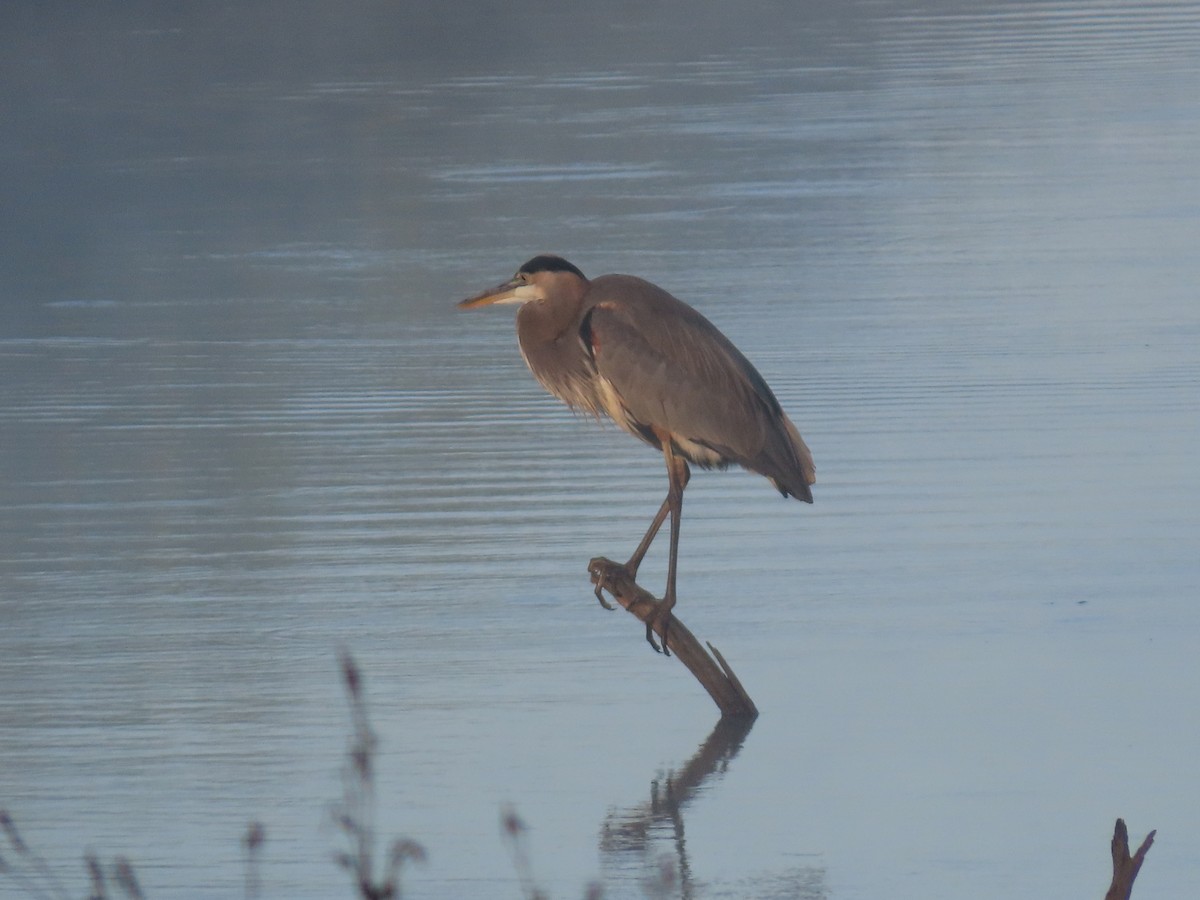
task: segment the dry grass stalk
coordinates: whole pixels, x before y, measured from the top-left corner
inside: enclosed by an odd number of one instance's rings
[[[5,810],[0,810],[0,829],[7,843],[4,853],[0,853],[0,874],[10,878],[24,894],[37,900],[65,900],[71,896],[43,858],[29,847],[20,833],[12,816]],[[145,900],[145,895],[141,888],[131,863],[126,857],[116,857],[106,877],[104,866],[94,854],[89,853],[83,857],[90,884],[89,900],[109,900],[110,895],[108,885],[110,880],[129,900]]]
[[[248,900],[254,900],[260,896],[261,882],[259,872],[259,855],[266,838],[265,827],[260,823],[254,822],[249,825],[246,833],[243,838],[242,844],[245,850],[245,895]]]
[[[358,895],[364,900],[395,900],[401,896],[400,876],[404,865],[411,861],[425,861],[425,850],[417,843],[406,838],[392,842],[381,872],[376,873],[376,791],[374,767],[377,741],[369,722],[361,672],[351,656],[344,651],[341,656],[342,675],[350,706],[352,729],[351,742],[347,754],[347,764],[342,773],[343,797],[334,814],[334,821],[349,841],[349,850],[335,856],[337,862],[351,874]]]

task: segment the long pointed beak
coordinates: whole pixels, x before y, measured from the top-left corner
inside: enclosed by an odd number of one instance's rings
[[[502,303],[514,303],[523,302],[524,298],[518,297],[517,293],[522,283],[514,279],[484,291],[477,295],[461,301],[457,304],[460,308],[475,308],[488,305]]]

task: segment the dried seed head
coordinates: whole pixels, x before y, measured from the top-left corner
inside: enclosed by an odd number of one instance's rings
[[[510,806],[502,808],[501,819],[503,831],[511,838],[516,839],[528,830],[524,822],[517,814],[514,808]]]
[[[360,696],[361,686],[361,676],[360,671],[352,656],[344,650],[341,655],[341,663],[343,672],[343,676],[348,691],[352,697],[356,699]]]
[[[115,879],[124,892],[134,900],[143,900],[144,896],[136,877],[132,865],[126,857],[118,857],[115,861]]]
[[[265,841],[265,828],[260,822],[253,822],[249,826],[244,839],[244,843],[248,851],[252,853],[259,849]]]
[[[391,849],[391,866],[400,866],[404,861],[426,862],[426,852],[420,844],[410,839],[401,839],[394,842]]]

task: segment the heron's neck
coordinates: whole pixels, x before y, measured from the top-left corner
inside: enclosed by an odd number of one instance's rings
[[[531,342],[542,345],[557,341],[577,320],[582,294],[574,296],[559,297],[552,300],[540,300],[523,304],[518,311],[517,318],[518,334],[523,345]]]

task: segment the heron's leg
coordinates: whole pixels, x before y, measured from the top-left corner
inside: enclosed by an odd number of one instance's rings
[[[662,505],[640,543],[624,567],[634,579],[639,567],[654,538],[657,534],[670,511],[669,499],[664,499]]]
[[[665,499],[650,527],[644,536],[634,553],[624,567],[630,578],[635,581],[638,569],[648,549],[670,510],[669,502]],[[597,599],[604,608],[611,610],[616,608],[605,600],[603,595],[604,587],[604,581],[597,583],[594,592]]]
[[[635,580],[639,568],[644,556],[670,510],[669,502],[665,499],[650,527],[632,556],[623,568],[630,579]],[[603,594],[606,584],[604,580],[593,579],[595,586],[594,593],[597,599],[604,608],[611,610],[617,608],[606,601]],[[648,638],[653,646],[658,649],[651,636],[648,625]]]
[[[661,527],[671,510],[671,504],[670,491],[668,493],[655,517],[640,543],[624,567],[629,573],[634,579],[644,557]],[[683,460],[677,460],[683,464],[683,486],[685,486],[690,478],[690,472]],[[670,470],[667,471],[670,479]]]
[[[676,581],[678,546],[680,532],[683,492],[690,478],[690,472],[686,460],[680,456],[676,456],[669,440],[663,442],[663,450],[668,472],[669,485],[668,494],[664,506],[668,508],[671,520],[670,544],[668,564],[667,585],[661,602],[653,618],[647,621],[647,640],[655,649],[659,649],[653,638],[653,626],[656,621],[661,623],[662,644],[661,651],[669,656],[668,635],[672,609],[676,601]]]

